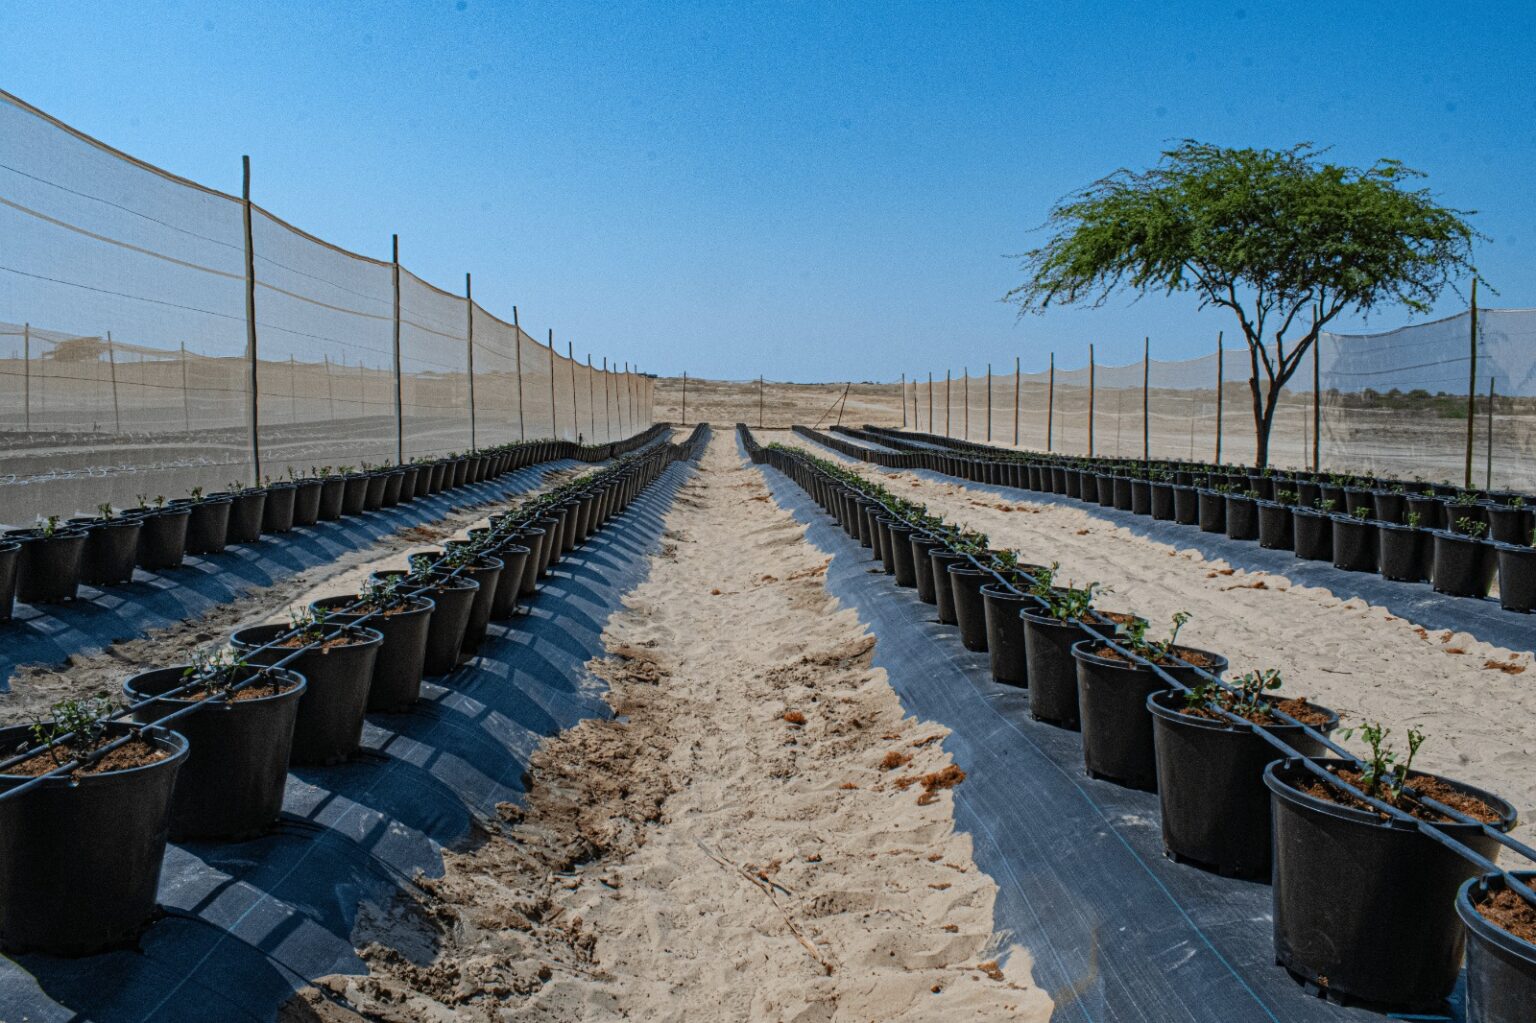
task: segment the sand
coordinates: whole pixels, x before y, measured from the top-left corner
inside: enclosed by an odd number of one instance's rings
[[[688,426],[704,420],[724,429],[743,421],[752,427],[785,428],[795,423],[811,425],[821,420],[824,425],[840,421],[845,426],[869,424],[897,427],[904,425],[901,384],[855,382],[830,384],[806,384],[768,381],[763,385],[761,406],[758,381],[687,380],[686,413],[683,404],[683,383],[680,377],[657,378],[653,391],[654,419]]]
[[[823,588],[827,559],[804,541],[802,528],[772,502],[758,471],[741,465],[730,433],[719,433],[667,517],[665,541],[644,582],[604,630],[609,656],[590,665],[608,684],[616,720],[590,720],[547,741],[530,765],[527,807],[504,809],[505,826],[472,849],[446,853],[446,876],[424,883],[430,896],[389,906],[361,922],[356,936],[372,975],[330,978],[286,1007],[284,1020],[357,1019],[341,1002],[385,1020],[793,1020],[798,1021],[1047,1020],[1051,1001],[1031,984],[1029,954],[1005,947],[991,929],[996,886],[973,862],[969,836],[955,831],[952,788],[925,789],[924,776],[953,782],[962,777],[944,750],[944,729],[906,716],[881,670],[870,667],[875,638]]]
[[[1432,632],[1359,598],[1342,599],[1323,588],[1296,585],[1283,575],[1242,570],[1190,550],[1150,541],[1075,507],[1006,500],[954,483],[927,482],[914,474],[843,463],[899,495],[991,536],[993,546],[1018,549],[1024,562],[1060,562],[1062,575],[1079,585],[1098,580],[1111,590],[1099,606],[1141,613],[1151,621],[1153,638],[1162,637],[1175,610],[1192,614],[1179,641],[1226,655],[1233,674],[1271,667],[1282,670],[1288,692],[1309,697],[1341,713],[1345,726],[1373,720],[1389,725],[1399,743],[1411,725],[1430,735],[1414,764],[1487,789],[1512,801],[1522,814],[1519,832],[1530,836],[1536,807],[1536,775],[1529,770],[1536,751],[1536,671],[1531,650],[1513,651],[1482,642],[1464,633]],[[794,436],[777,434],[771,438],[835,460],[827,449]]]

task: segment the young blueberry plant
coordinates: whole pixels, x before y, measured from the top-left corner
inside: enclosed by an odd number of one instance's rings
[[[99,744],[105,735],[107,718],[114,712],[114,704],[104,691],[91,697],[61,701],[51,705],[48,719],[35,718],[29,729],[35,747],[46,749],[55,764],[61,766],[71,759],[62,752],[65,748],[77,752],[87,752]]]
[[[1359,726],[1358,732],[1370,751],[1360,781],[1361,790],[1367,795],[1396,806],[1408,779],[1412,762],[1427,736],[1417,728],[1409,728],[1407,735],[1408,752],[1402,757],[1393,746],[1386,741],[1392,730],[1374,722],[1368,722]],[[1358,729],[1351,728],[1340,733],[1346,739],[1352,737]]]
[[[1281,688],[1283,682],[1279,669],[1267,669],[1260,671],[1250,671],[1229,682],[1230,690],[1214,680],[1204,680],[1185,693],[1186,706],[1190,708],[1203,708],[1213,704],[1244,717],[1254,718],[1268,716],[1269,708],[1264,696]]]

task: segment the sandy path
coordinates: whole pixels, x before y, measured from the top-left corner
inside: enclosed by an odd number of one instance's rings
[[[1154,636],[1164,635],[1173,612],[1184,609],[1193,615],[1180,640],[1227,655],[1236,674],[1255,668],[1281,668],[1288,691],[1306,695],[1340,712],[1349,722],[1382,721],[1400,737],[1409,726],[1421,726],[1430,737],[1415,763],[1501,794],[1521,809],[1521,831],[1529,835],[1536,806],[1536,773],[1529,769],[1536,750],[1536,676],[1530,651],[1512,651],[1475,640],[1465,633],[1429,632],[1359,598],[1342,600],[1323,588],[1295,585],[1283,575],[1240,570],[1192,551],[1145,539],[1075,507],[1006,500],[954,483],[933,483],[907,472],[891,472],[843,463],[899,495],[988,534],[994,546],[1016,548],[1026,562],[1060,562],[1063,574],[1078,584],[1100,580],[1112,590],[1101,606],[1139,612],[1152,620]],[[831,459],[828,450],[795,436],[774,438]]]
[[[441,519],[401,529],[364,548],[346,552],[334,561],[311,567],[272,586],[254,589],[239,599],[213,607],[205,615],[122,642],[112,643],[96,655],[73,654],[62,664],[20,667],[13,676],[11,692],[0,697],[0,724],[22,723],[44,714],[52,703],[104,691],[116,698],[125,679],[140,671],[186,662],[194,651],[217,649],[234,631],[257,623],[287,621],[289,608],[302,608],[318,597],[357,592],[369,573],[382,568],[405,567],[409,553],[439,546],[447,539],[466,536],[469,528],[484,523],[492,510],[520,502],[556,486],[570,478],[600,467],[583,467],[547,472],[540,486],[497,502],[481,502],[458,509]]]
[[[504,808],[507,827],[470,852],[450,853],[431,902],[400,904],[358,929],[371,977],[334,978],[289,1006],[283,1019],[356,1019],[333,1000],[338,996],[374,1018],[394,1020],[866,1020],[1048,1019],[1050,1000],[1031,985],[1029,957],[1017,949],[1001,970],[991,921],[996,885],[972,862],[970,838],[954,830],[952,792],[918,780],[950,766],[940,727],[906,718],[882,671],[870,667],[874,638],[824,590],[825,558],[803,541],[803,529],[772,503],[758,471],[740,465],[731,434],[720,433],[668,517],[665,547],[604,634],[611,657],[592,665],[609,683],[616,720],[590,720],[547,741],[533,761],[527,808]]]

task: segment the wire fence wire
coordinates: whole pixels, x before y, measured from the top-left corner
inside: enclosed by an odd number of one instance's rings
[[[1536,310],[1477,310],[1372,335],[1322,333],[1316,347],[1280,395],[1271,432],[1270,463],[1276,466],[1463,483],[1470,464],[1472,485],[1492,490],[1536,488]],[[1253,372],[1247,348],[1229,348],[1178,361],[1145,359],[1126,365],[1061,368],[1034,373],[946,374],[921,374],[905,389],[906,419],[918,431],[1070,455],[1254,463],[1255,433],[1249,380]]]
[[[601,443],[631,435],[652,422],[650,377],[618,367],[592,369],[552,350],[468,298],[435,287],[394,263],[343,250],[291,225],[252,202],[177,177],[107,146],[0,91],[0,523],[25,524],[40,516],[135,504],[139,495],[175,497],[196,486],[215,490],[262,475],[305,473],[316,465],[382,464],[525,439],[552,438]]]

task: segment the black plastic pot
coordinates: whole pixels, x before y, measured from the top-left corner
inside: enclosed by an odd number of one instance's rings
[[[1017,594],[995,583],[983,585],[980,591],[983,602],[986,633],[992,677],[1000,683],[1018,686],[1028,686],[1028,678],[1024,635],[1020,612],[1023,608],[1038,606],[1033,598]]]
[[[1130,510],[1136,515],[1151,515],[1151,485],[1146,479],[1133,479],[1131,483],[1131,503]]]
[[[404,712],[419,698],[430,622],[436,604],[426,596],[417,596],[402,608],[389,613],[371,615],[364,624],[382,635],[383,640],[376,657],[366,706],[368,711],[391,713]],[[352,594],[317,599],[309,605],[312,610],[326,613],[328,620],[344,624],[355,624],[366,612],[343,612],[339,610],[355,604],[358,598]]]
[[[430,617],[422,674],[429,677],[444,675],[456,668],[478,587],[470,578],[437,579],[424,594],[434,602],[435,608]],[[406,575],[402,570],[385,570],[370,574],[374,580],[387,581]]]
[[[1364,509],[1367,515],[1373,514],[1375,509],[1375,495],[1372,490],[1359,487],[1344,487],[1344,503],[1342,507],[1342,513],[1353,516],[1358,509]]]
[[[913,588],[917,583],[913,551],[910,541],[915,531],[912,527],[893,521],[888,528],[890,549],[894,571],[894,581],[898,587]]]
[[[1184,693],[1165,689],[1150,696],[1146,705],[1152,716],[1164,848],[1169,857],[1229,875],[1268,882],[1271,870],[1271,801],[1263,780],[1264,768],[1279,756],[1274,748],[1249,727],[1181,713],[1186,704]],[[1275,724],[1264,730],[1305,755],[1321,755],[1326,748],[1296,725]],[[1315,708],[1329,715],[1329,721],[1316,729],[1326,734],[1338,727],[1338,716],[1324,707]]]
[[[940,542],[924,534],[914,532],[909,540],[912,554],[917,595],[922,602],[934,605],[937,601],[934,583],[934,567],[931,555],[934,551],[944,549]]]
[[[332,476],[321,479],[321,495],[318,510],[320,521],[333,521],[342,517],[345,497],[346,483],[345,478]]]
[[[212,495],[218,498],[227,498],[231,501],[226,533],[226,544],[252,543],[259,541],[266,499],[266,491],[248,490],[237,493],[223,493]]]
[[[1419,528],[1380,522],[1377,526],[1377,569],[1384,578],[1397,581],[1421,582],[1429,578],[1433,550],[1428,532]]]
[[[1381,522],[1396,524],[1406,522],[1407,502],[1406,495],[1389,491],[1377,490],[1372,493],[1372,517]]]
[[[299,654],[284,666],[304,676],[308,685],[299,703],[291,755],[291,763],[324,765],[342,762],[358,750],[374,667],[383,638],[377,630],[354,626],[346,644],[323,650],[311,650]],[[231,645],[252,663],[270,665],[293,655],[295,648],[277,647],[258,649],[271,640],[291,630],[285,624],[251,626],[233,633]]]
[[[1274,834],[1274,924],[1276,960],[1292,973],[1335,994],[1413,1011],[1437,1010],[1455,985],[1463,953],[1464,933],[1456,919],[1455,902],[1459,887],[1478,872],[1474,865],[1421,834],[1415,826],[1306,795],[1294,786],[1309,776],[1299,760],[1272,762],[1263,777],[1272,795]],[[1442,823],[1441,831],[1492,861],[1500,846],[1476,825]],[[1482,799],[1502,815],[1497,828],[1506,832],[1515,822],[1515,809],[1497,796],[1446,779],[1449,785]],[[1320,760],[1321,765],[1346,765],[1346,761]]]
[[[499,558],[482,554],[460,570],[460,576],[469,578],[478,585],[461,646],[459,659],[461,663],[472,657],[485,639],[500,579],[506,564]]]
[[[1118,510],[1131,511],[1134,505],[1133,482],[1131,478],[1126,476],[1116,476],[1113,480],[1113,506]]]
[[[1229,538],[1237,540],[1254,540],[1258,538],[1257,504],[1254,499],[1240,496],[1228,495],[1225,504],[1225,532]]]
[[[1506,610],[1527,613],[1536,608],[1536,548],[1522,545],[1502,543],[1495,545],[1498,566],[1499,596],[1501,607]]]
[[[1097,474],[1097,497],[1100,507],[1115,507],[1115,477],[1110,473]]]
[[[541,529],[530,525],[520,527],[521,542],[526,545],[528,552],[522,563],[518,592],[518,597],[531,598],[536,594],[542,549],[546,541],[545,532]]]
[[[1192,486],[1177,486],[1173,486],[1174,507],[1174,521],[1186,525],[1196,525],[1200,519],[1200,501],[1199,492]]]
[[[175,784],[169,826],[170,838],[175,841],[202,839],[242,839],[265,833],[281,812],[296,717],[306,682],[300,674],[284,669],[269,669],[276,683],[288,688],[274,695],[211,703],[175,720],[172,727],[186,738],[191,748]],[[123,683],[124,695],[135,704],[183,686],[189,665],[179,665],[136,674]],[[174,697],[154,700],[135,711],[135,720],[147,724],[199,701]],[[243,681],[260,669],[242,667],[236,680]]]
[[[1198,525],[1201,531],[1217,533],[1225,531],[1226,494],[1219,492],[1204,489],[1197,491],[1198,513]]]
[[[267,488],[261,529],[262,533],[282,533],[290,531],[294,525],[297,488],[290,484],[274,484]]]
[[[48,780],[16,797],[0,801],[0,946],[9,952],[40,952],[65,956],[79,956],[131,944],[152,919],[165,849],[173,789],[189,747],[182,735],[161,729],[144,729],[144,739],[171,754],[161,760],[136,768]],[[29,725],[0,728],[0,749],[13,750],[29,738]],[[106,725],[109,738],[126,734],[133,726],[115,721]],[[15,775],[0,775],[0,792],[30,779]]]
[[[1407,511],[1404,517],[1406,523],[1408,513],[1416,513],[1419,517],[1420,525],[1427,529],[1441,528],[1445,527],[1444,508],[1442,502],[1436,497],[1420,495],[1406,495],[1405,500]]]
[[[1496,542],[1528,545],[1532,538],[1531,513],[1527,508],[1495,505],[1487,507],[1488,538]]]
[[[404,473],[399,470],[391,470],[385,474],[383,494],[381,505],[386,508],[395,507],[400,503],[404,479]]]
[[[1065,622],[1025,606],[1019,613],[1024,625],[1026,657],[1026,670],[1030,691],[1030,712],[1033,719],[1075,730],[1080,727],[1077,673],[1071,649],[1085,634],[1078,622]]]
[[[292,526],[313,526],[319,521],[323,486],[319,480],[305,479],[296,482],[294,486],[295,492]]]
[[[21,543],[17,568],[16,597],[24,602],[34,604],[58,603],[76,599],[86,535],[80,531],[60,530],[45,538],[38,530],[11,530],[4,535]]]
[[[511,618],[516,612],[519,593],[531,548],[517,543],[507,542],[500,545],[494,552],[495,556],[503,562],[504,567],[498,578],[491,609],[491,619],[500,621]]]
[[[1495,548],[1491,543],[1451,532],[1436,530],[1431,533],[1433,540],[1433,588],[1438,592],[1450,595],[1483,598],[1488,596],[1498,567]]]
[[[366,487],[364,499],[364,511],[371,511],[380,509],[383,505],[384,496],[388,479],[385,473],[374,471],[366,475]]]
[[[121,517],[108,520],[80,518],[68,520],[70,526],[85,532],[87,539],[82,551],[80,573],[81,581],[94,586],[117,584],[131,581],[137,558],[142,521],[136,517]]]
[[[1485,919],[1475,906],[1507,888],[1504,875],[1495,873],[1463,883],[1457,895],[1456,910],[1466,930],[1466,1023],[1529,1023],[1536,1003],[1536,947]],[[1529,888],[1536,881],[1536,873],[1521,870],[1514,875]]]
[[[1464,522],[1481,523],[1486,526],[1489,520],[1487,507],[1479,503],[1467,505],[1452,500],[1442,502],[1446,527],[1450,531],[1459,534],[1467,532]]]
[[[1333,515],[1332,520],[1332,539],[1333,555],[1332,562],[1335,568],[1348,571],[1377,572],[1379,547],[1376,524],[1349,516]]]
[[[1175,516],[1174,495],[1174,488],[1172,484],[1161,482],[1154,482],[1149,485],[1150,493],[1150,513],[1153,519],[1166,521],[1173,520]]]
[[[1153,791],[1157,789],[1157,767],[1151,714],[1147,706],[1148,697],[1167,688],[1167,680],[1149,667],[1093,653],[1103,644],[1090,638],[1074,645],[1071,650],[1076,663],[1082,744],[1086,771],[1090,777],[1109,780],[1128,787]],[[1187,685],[1197,685],[1202,677],[1192,666],[1162,666],[1162,672]],[[1187,647],[1173,647],[1173,652],[1181,657],[1200,652],[1215,662],[1208,672],[1219,677],[1228,667],[1225,657]]]
[[[981,594],[982,587],[994,580],[992,574],[972,566],[968,560],[950,566],[947,570],[953,596],[954,610],[962,644],[967,650],[978,651],[987,651],[987,629],[984,604]]]
[[[1258,542],[1262,548],[1288,550],[1293,548],[1293,536],[1292,513],[1290,506],[1268,501],[1262,501],[1257,503],[1258,531]]]
[[[892,540],[890,534],[890,519],[883,511],[874,515],[872,521],[875,536],[874,551],[885,574],[894,575],[895,565]]]
[[[344,477],[344,487],[341,514],[345,516],[351,516],[360,514],[364,511],[369,487],[369,476],[361,474],[352,474]]]
[[[154,511],[139,516],[143,524],[139,537],[137,559],[139,566],[148,571],[162,571],[180,567],[183,562],[186,548],[186,538],[190,520],[191,509],[172,507]]]
[[[954,594],[954,586],[950,581],[949,570],[950,566],[962,563],[968,563],[966,556],[951,552],[946,548],[940,547],[930,552],[930,564],[933,577],[938,621],[944,624],[954,625],[958,624],[955,607]]]
[[[186,543],[186,554],[203,555],[221,553],[225,547],[232,501],[222,498],[206,498],[201,500],[185,499],[172,500],[171,505],[189,508],[190,513],[187,526]]]
[[[8,620],[13,616],[18,564],[22,544],[13,540],[0,539],[0,621]]]
[[[1329,515],[1320,511],[1298,507],[1292,510],[1293,547],[1297,558],[1309,560],[1333,560],[1333,524]]]

